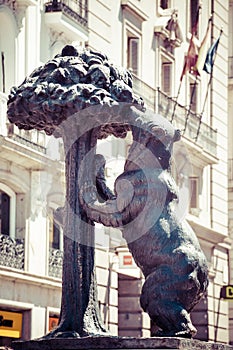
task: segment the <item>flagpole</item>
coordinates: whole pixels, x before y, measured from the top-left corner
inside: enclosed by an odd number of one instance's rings
[[[178,98],[180,93],[182,82],[183,79],[180,80],[180,81],[178,90],[177,95],[175,99],[175,104],[174,104],[172,116],[170,122],[174,122],[173,121],[175,114],[176,107],[178,103]]]
[[[191,45],[193,45],[193,41],[196,34],[198,22],[199,20],[199,14],[201,7],[201,5],[199,4],[196,15],[196,18],[194,26],[192,28],[192,35],[191,37],[189,46],[187,55],[185,58],[184,64],[181,76],[178,90],[177,95],[175,99],[175,102],[171,119],[171,123],[173,120],[175,115],[175,111],[178,103],[178,99],[180,92],[183,79],[183,77],[186,73],[187,69],[191,68],[189,66],[188,68],[187,60],[190,54],[191,49]]]
[[[196,136],[195,139],[195,141],[196,143],[200,132],[201,122],[202,124],[202,118],[204,113],[205,107],[207,100],[210,86],[212,81],[213,75],[213,67],[212,68],[209,81],[207,87],[207,89],[204,101],[203,106],[199,119],[199,123]],[[217,54],[217,49],[216,49],[213,61],[213,66],[214,66],[215,61]],[[219,42],[221,37],[221,36],[223,32],[223,29],[221,27],[219,38]]]
[[[200,115],[199,116],[199,123],[196,136],[195,138],[195,142],[197,142],[197,141],[199,134],[202,121],[202,119],[204,111],[208,96],[209,90],[212,80],[213,74],[211,73],[209,81],[207,87],[207,89],[204,101],[203,107]]]

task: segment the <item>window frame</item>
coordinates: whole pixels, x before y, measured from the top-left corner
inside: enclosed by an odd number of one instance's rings
[[[196,175],[191,175],[193,176],[189,176],[189,194],[190,198],[189,205],[189,212],[192,213],[195,211],[199,211],[200,209],[199,192],[200,184],[200,180],[198,176]],[[192,206],[192,200],[194,193],[195,190],[195,206]],[[194,189],[193,183],[195,183],[195,187]]]
[[[170,15],[170,13],[173,7],[173,0],[166,0],[168,1],[168,5],[166,9],[165,7],[165,9],[160,6],[161,4],[161,0],[158,0],[157,3],[157,11],[160,16],[166,16]]]
[[[162,92],[163,92],[170,97],[174,96],[173,95],[173,91],[174,85],[173,83],[174,79],[173,80],[174,72],[174,57],[171,56],[173,55],[168,55],[161,47],[160,52],[160,80],[159,85]],[[163,68],[165,65],[169,65],[170,67],[170,88],[170,92],[168,95],[168,92],[164,90],[164,84],[163,79],[164,77],[163,72]]]
[[[139,38],[128,35],[127,36],[127,69],[131,72],[137,76],[138,76],[139,68]],[[136,60],[137,60],[136,64],[136,68],[134,68],[134,63],[133,49],[133,45],[135,42],[136,44],[137,55]]]
[[[47,222],[48,241],[48,248],[51,249],[56,249],[62,251],[63,251],[63,228],[59,224],[55,222],[54,213],[56,209],[59,206],[55,205],[51,205],[51,203],[48,209]],[[53,241],[50,240],[51,226],[52,224],[53,226],[53,230],[56,224],[57,229],[59,229],[59,247],[57,248],[53,246]]]
[[[200,83],[199,79],[195,77],[190,73],[189,75],[188,84],[187,94],[188,100],[188,109],[190,109],[190,112],[194,114],[198,114],[199,106],[200,102],[200,98],[199,94],[200,90]],[[194,94],[195,102],[190,105],[191,97],[192,97],[192,93],[191,86],[193,90],[194,86],[195,88]],[[195,107],[195,109],[192,108],[192,105],[196,106]]]
[[[161,88],[163,92],[165,92],[170,98],[172,95],[172,62],[162,62],[161,65]],[[166,80],[166,73],[164,68],[166,67],[169,67],[169,74],[170,76],[168,77],[169,81],[168,82],[164,81]],[[167,84],[168,88],[167,90],[166,86]]]
[[[16,22],[11,6],[5,6],[3,2],[0,12],[0,29],[4,31],[3,29],[7,28],[7,35],[3,35],[1,38],[0,49],[0,54],[3,53],[4,55],[4,81],[3,78],[3,73],[2,54],[0,61],[0,77],[1,75],[0,84],[0,92],[8,94],[12,85],[14,85],[18,77],[18,72],[22,72],[22,66],[17,70],[16,50],[16,46],[17,42],[16,42],[15,38],[17,38],[17,32],[18,28]]]
[[[125,18],[124,17],[123,26],[123,56],[122,60],[123,62],[123,66],[130,70],[134,75],[135,73],[131,71],[128,67],[129,58],[128,57],[128,42],[129,38],[136,39],[138,39],[138,65],[137,74],[136,74],[139,78],[141,75],[142,55],[142,33],[137,28]]]
[[[187,8],[187,29],[188,37],[190,40],[192,33],[192,25],[196,23],[194,22],[196,18],[196,12],[194,18],[193,17],[192,15],[192,8],[191,4],[193,0],[189,0]],[[199,19],[197,27],[197,31],[195,35],[196,38],[199,39],[200,29],[200,11],[199,14]],[[200,5],[200,0],[196,0],[197,2],[197,11]],[[193,21],[193,23],[191,19],[192,17],[193,19]]]
[[[8,186],[7,185],[0,182],[0,190],[5,193],[10,197],[10,201],[9,218],[9,236],[13,239],[15,238],[16,228],[16,193]],[[1,235],[1,231],[0,233]]]

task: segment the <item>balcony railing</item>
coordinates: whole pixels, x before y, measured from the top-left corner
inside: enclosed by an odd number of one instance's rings
[[[11,138],[12,139],[19,143],[31,148],[37,151],[45,154],[46,152],[46,136],[44,132],[35,130],[27,131],[29,130],[20,130],[14,125],[9,123],[8,119],[7,118],[7,95],[3,93],[0,92],[0,135]]]
[[[7,132],[7,136],[17,142],[21,144],[31,148],[39,152],[46,154],[46,146],[45,148],[46,141],[46,137],[45,133],[41,131],[35,130],[27,131],[29,130],[18,129],[15,125],[9,124],[8,123]]]
[[[172,115],[177,128],[178,128],[183,132],[183,136],[189,140],[195,143],[209,153],[217,157],[217,132],[211,127],[205,123],[200,120],[200,116],[190,111],[185,107],[178,104],[175,109],[175,115],[173,115],[175,100],[169,97],[165,94],[158,90],[158,113],[163,115],[170,120],[172,119]],[[187,120],[187,125],[185,124]]]
[[[62,12],[76,21],[85,27],[87,27],[88,19],[88,0],[58,0],[53,0],[45,3],[45,12],[57,12],[61,11]]]
[[[50,277],[62,278],[62,269],[63,257],[63,253],[62,251],[58,249],[50,248],[49,251],[49,269],[48,273]]]
[[[158,89],[154,89],[147,84],[142,81],[137,77],[133,75],[134,89],[135,93],[143,98],[147,107],[152,110],[164,116],[169,120],[173,120],[178,128],[183,132],[183,136],[197,145],[203,148],[207,152],[214,156],[218,155],[217,154],[217,131],[207,124],[201,121],[199,115],[188,110],[188,108],[181,105],[174,100]],[[176,104],[175,112],[173,116],[173,113],[175,104]]]
[[[24,269],[24,240],[22,239],[14,239],[10,237],[7,235],[0,234],[0,265],[17,269],[22,270]]]

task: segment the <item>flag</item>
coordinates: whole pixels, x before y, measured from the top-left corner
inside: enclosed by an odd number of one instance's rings
[[[201,43],[200,48],[198,52],[198,57],[195,65],[193,68],[194,73],[195,73],[198,75],[200,75],[205,63],[207,53],[208,49],[208,40],[211,27],[211,24],[212,18],[210,18],[208,24],[206,32],[204,37]]]
[[[183,78],[183,77],[186,73],[186,72],[191,70],[195,65],[197,61],[198,55],[198,51],[196,43],[193,41],[195,41],[195,37],[193,35],[191,38],[189,47],[187,55],[186,54],[183,70],[180,79],[181,82]]]
[[[218,46],[220,41],[220,38],[222,34],[222,30],[221,29],[219,36],[215,42],[212,45],[208,51],[206,57],[204,65],[203,70],[209,74],[211,74],[214,65],[215,55],[217,51]]]
[[[181,82],[183,78],[183,77],[186,73],[186,72],[191,70],[195,65],[197,61],[198,55],[198,51],[196,43],[196,35],[199,18],[200,5],[197,10],[196,21],[192,29],[192,34],[187,54],[185,57],[184,64],[182,72],[180,79]]]

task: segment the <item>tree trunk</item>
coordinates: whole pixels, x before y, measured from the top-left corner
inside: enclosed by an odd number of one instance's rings
[[[97,286],[95,272],[95,240],[94,236],[95,230],[94,223],[87,218],[81,208],[78,195],[79,187],[78,183],[81,163],[84,160],[84,178],[93,181],[93,161],[95,153],[97,140],[96,133],[92,130],[82,136],[71,145],[69,140],[64,139],[65,150],[66,154],[66,198],[64,224],[64,255],[63,266],[62,289],[62,301],[60,319],[58,327],[55,331],[51,333],[51,336],[60,336],[64,337],[77,336],[96,335],[106,333],[100,317],[98,300],[97,299]],[[88,157],[84,159],[87,153]]]

